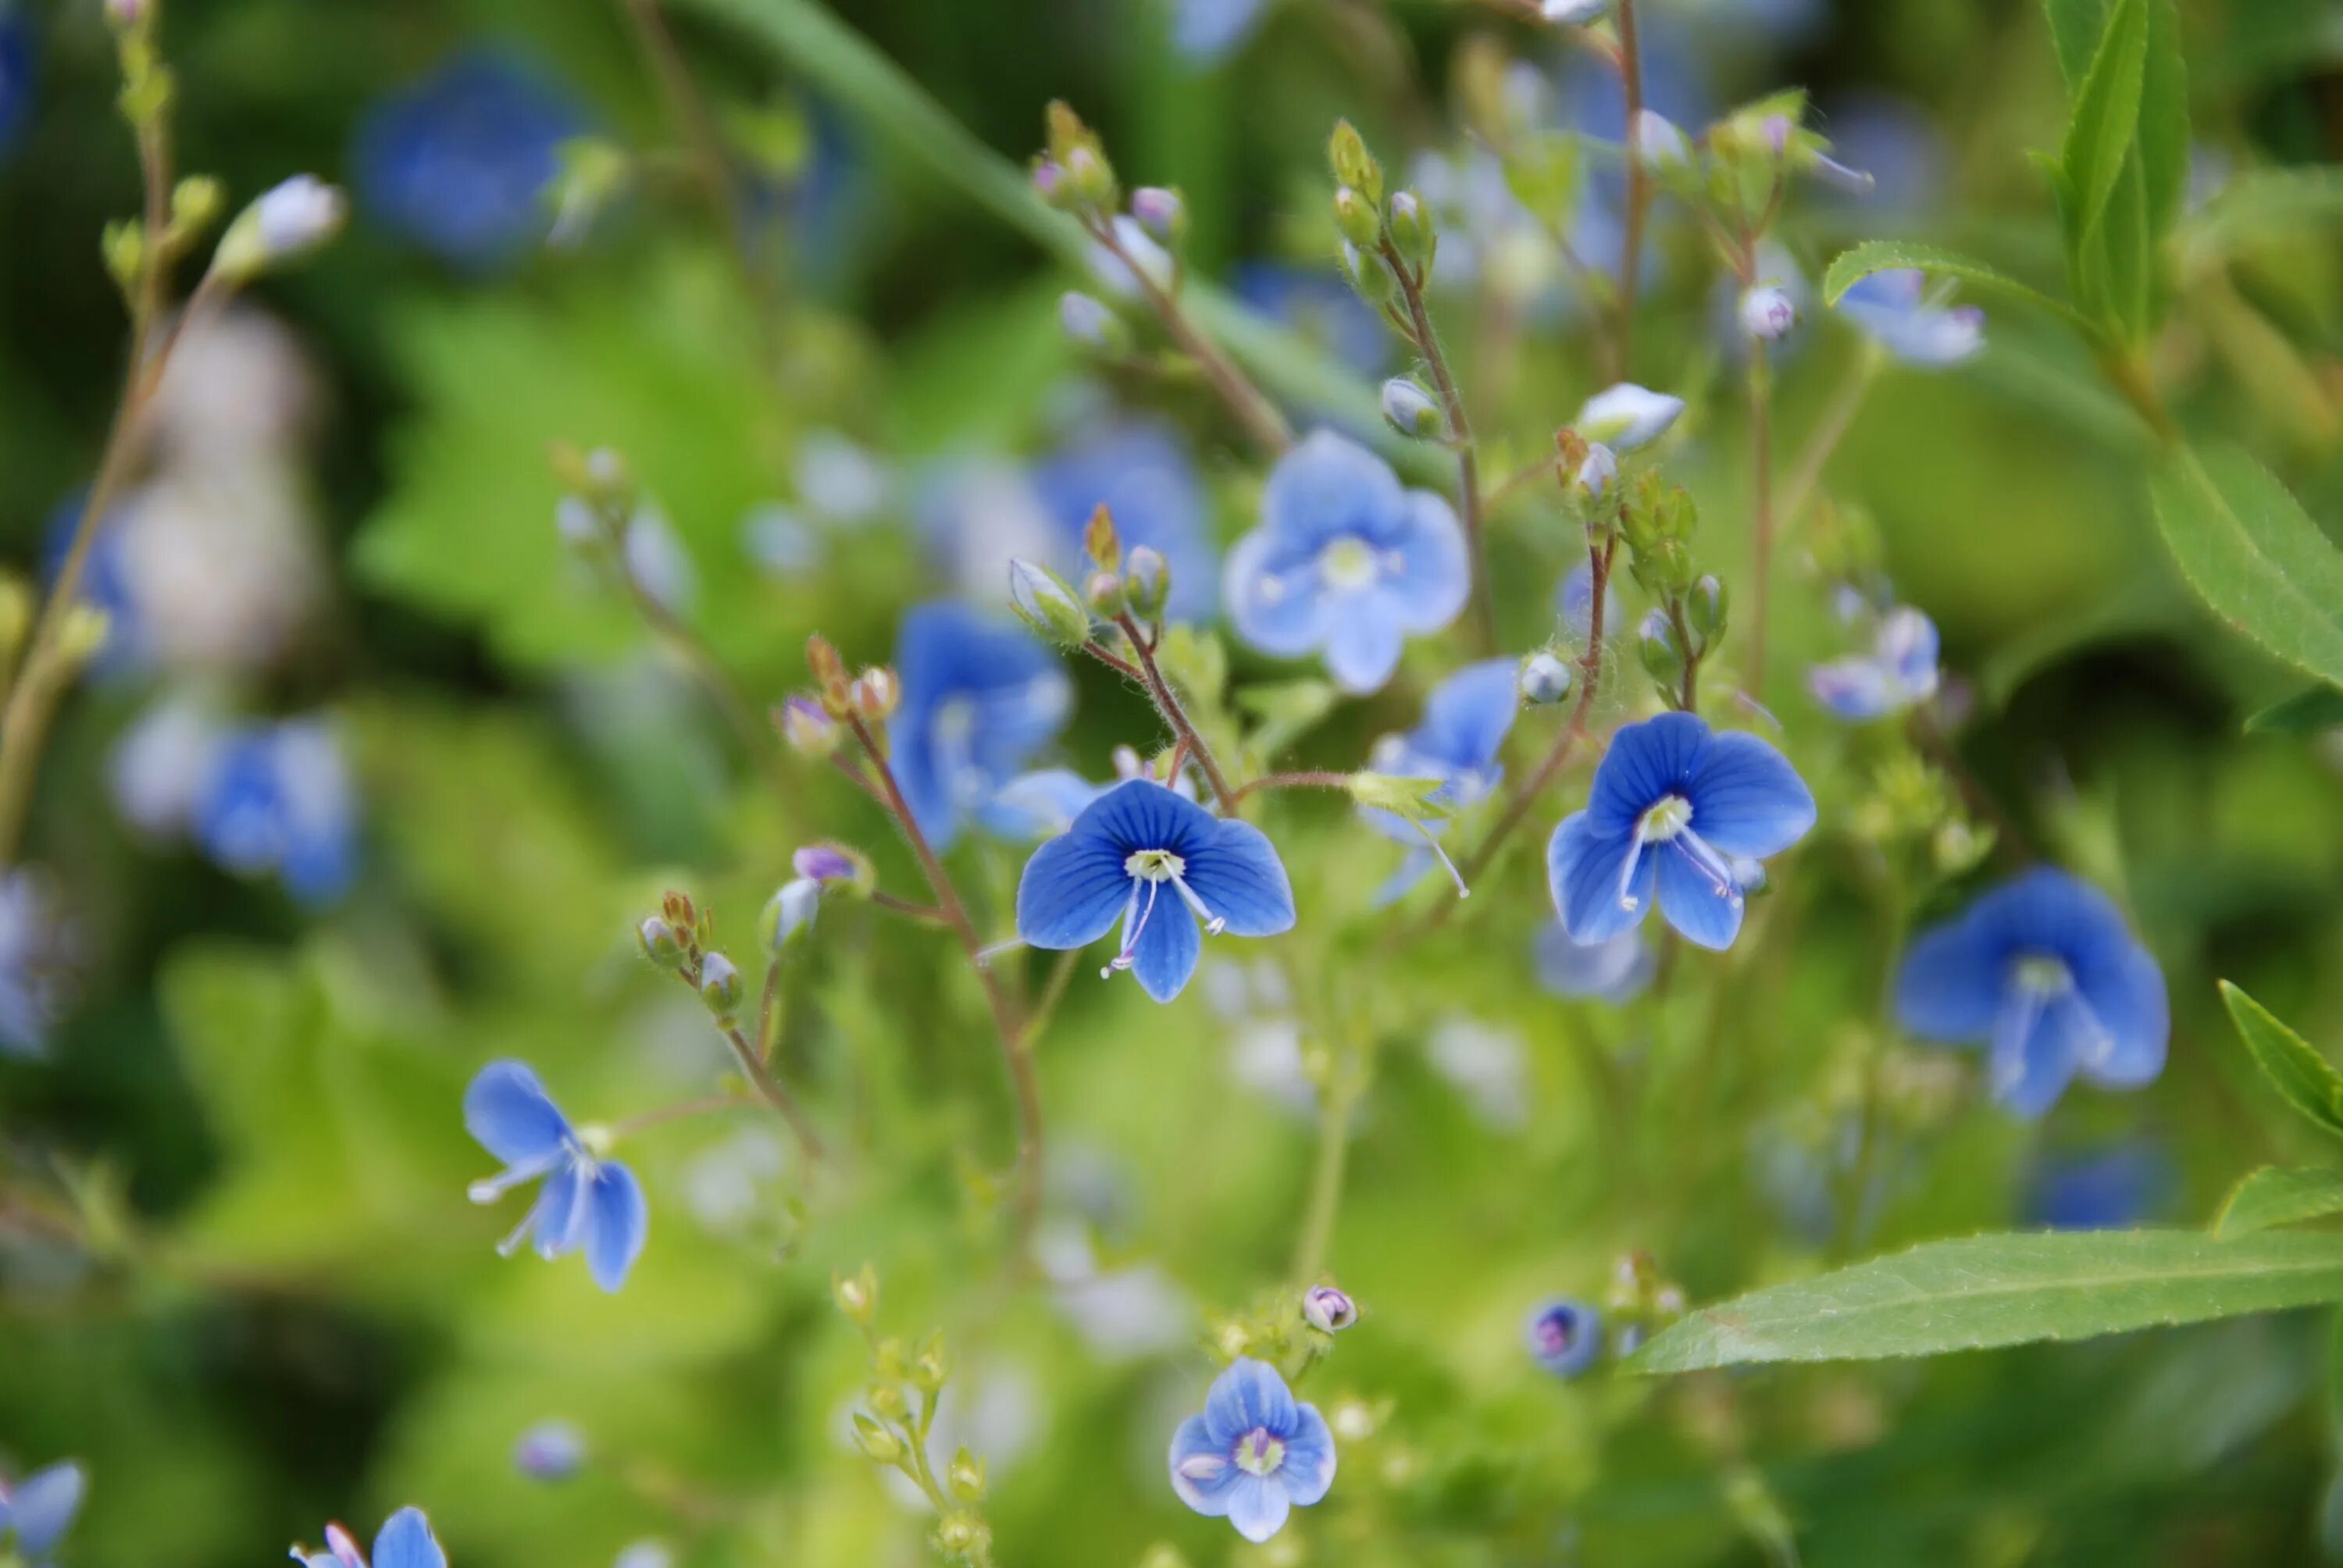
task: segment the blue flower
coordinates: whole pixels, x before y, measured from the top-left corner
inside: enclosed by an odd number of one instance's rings
[[[1131,970],[1148,996],[1167,1003],[1183,989],[1199,962],[1202,930],[1258,938],[1281,934],[1295,924],[1295,907],[1286,872],[1268,838],[1248,823],[1219,819],[1161,784],[1135,779],[1119,785],[1084,809],[1066,833],[1042,845],[1028,862],[1017,890],[1017,926],[1021,938],[1036,948],[1062,950],[1088,946],[1121,922],[1121,949],[1104,973]]]
[[[901,685],[900,702],[889,728],[892,769],[920,829],[938,849],[948,847],[970,818],[1005,836],[1017,836],[1021,818],[994,811],[996,797],[1035,752],[1062,729],[1071,706],[1071,683],[1051,651],[1012,622],[951,603],[934,603],[912,608],[902,622],[894,667]]]
[[[1533,1358],[1546,1371],[1564,1379],[1574,1378],[1589,1369],[1601,1352],[1604,1330],[1599,1313],[1590,1305],[1564,1298],[1541,1304],[1530,1313],[1523,1325],[1523,1342]]]
[[[13,1533],[16,1552],[35,1565],[47,1562],[49,1553],[68,1532],[81,1507],[86,1488],[86,1476],[79,1463],[68,1461],[52,1464],[12,1484],[0,1483],[0,1543],[5,1543]]]
[[[1777,854],[1802,838],[1816,820],[1815,799],[1786,759],[1771,744],[1742,731],[1715,735],[1696,715],[1673,713],[1620,729],[1597,770],[1588,807],[1560,824],[1548,847],[1548,871],[1553,899],[1573,940],[1586,945],[1607,940],[1639,925],[1655,897],[1668,922],[1692,942],[1718,950],[1731,946],[1743,922],[1745,881],[1733,861]]]
[[[548,1483],[565,1482],[574,1477],[587,1462],[587,1441],[583,1432],[568,1422],[551,1419],[531,1427],[518,1439],[514,1451],[515,1467],[530,1479]]]
[[[539,243],[551,225],[546,190],[559,174],[559,148],[586,129],[586,117],[571,99],[528,65],[503,55],[466,55],[372,109],[360,128],[355,151],[356,183],[360,201],[378,220],[449,264],[469,271],[494,270]]]
[[[246,730],[218,742],[207,776],[191,807],[189,827],[207,854],[226,869],[246,877],[274,872],[296,899],[311,905],[328,903],[344,893],[356,872],[357,818],[346,760],[331,730],[321,721],[302,719]]]
[[[1541,925],[1533,940],[1534,960],[1541,986],[1554,994],[1574,1000],[1596,1000],[1617,1006],[1634,999],[1647,987],[1656,971],[1656,960],[1640,931],[1627,930],[1603,941],[1584,945],[1573,941],[1566,928],[1558,920]]]
[[[1258,25],[1265,0],[1172,0],[1172,44],[1178,52],[1197,65],[1217,64],[1242,45]]]
[[[1837,717],[1855,723],[1899,713],[1935,696],[1939,683],[1939,636],[1932,620],[1917,608],[1898,606],[1879,619],[1871,653],[1846,657],[1811,668],[1808,686],[1818,702]]]
[[[645,1246],[648,1224],[647,1204],[639,1183],[626,1165],[598,1155],[562,1115],[528,1066],[510,1060],[491,1063],[475,1078],[465,1097],[467,1131],[508,1167],[497,1176],[473,1183],[468,1194],[475,1203],[493,1203],[516,1186],[544,1177],[545,1185],[527,1217],[498,1248],[508,1257],[533,1235],[539,1256],[549,1260],[583,1246],[592,1278],[605,1292],[617,1292]]]
[[[2131,935],[2116,906],[2101,892],[2060,869],[2037,867],[1981,896],[1956,919],[1925,931],[1913,942],[1898,979],[1897,1010],[1903,1028],[1918,1038],[1943,1043],[1986,1043],[1992,1095],[2020,1116],[2037,1117],[2049,1110],[2077,1072],[2106,1088],[2135,1088],[2155,1080],[2165,1063],[2170,1022],[2164,978],[2153,956]]]
[[[0,157],[6,156],[31,121],[37,42],[29,13],[25,7],[0,0]]]
[[[1202,1413],[1188,1419],[1175,1431],[1169,1454],[1170,1479],[1174,1492],[1191,1509],[1208,1517],[1226,1517],[1249,1542],[1264,1543],[1282,1529],[1292,1507],[1314,1505],[1328,1493],[1336,1470],[1336,1455],[1331,1429],[1314,1406],[1296,1402],[1277,1370],[1261,1362],[1241,1357],[1213,1382]]]
[[[1166,425],[1146,420],[1111,426],[1069,444],[1034,467],[1031,477],[1035,492],[1058,528],[1061,547],[1055,555],[1061,567],[1071,568],[1081,559],[1082,535],[1097,506],[1108,507],[1125,550],[1145,546],[1161,553],[1171,569],[1170,619],[1193,621],[1209,619],[1217,608],[1218,560],[1210,534],[1205,498],[1185,444]]]
[[[390,1517],[375,1538],[370,1568],[447,1568],[447,1556],[433,1534],[427,1517],[415,1507],[405,1507]],[[326,1527],[327,1550],[314,1553],[297,1545],[291,1550],[290,1557],[308,1568],[369,1568],[367,1557],[360,1552],[355,1540],[344,1527],[335,1523]]]
[[[1925,276],[1917,269],[1893,269],[1871,275],[1847,289],[1835,307],[1843,317],[1900,361],[1922,367],[1945,368],[1958,366],[1976,357],[1984,348],[1984,312],[1975,307],[1948,307],[1926,302]]]
[[[1449,624],[1463,608],[1471,588],[1465,539],[1448,502],[1430,491],[1404,489],[1389,466],[1367,449],[1332,432],[1320,429],[1282,457],[1270,476],[1263,499],[1262,526],[1236,544],[1226,560],[1223,596],[1241,638],[1262,652],[1291,658],[1321,648],[1336,683],[1354,694],[1377,690],[1397,666],[1405,634],[1434,632]]]
[[[2034,1172],[2025,1207],[2028,1222],[2056,1230],[2101,1230],[2131,1228],[2152,1217],[2171,1195],[2177,1181],[2172,1162],[2161,1148],[2140,1140],[2117,1144],[2086,1154],[2054,1158]]]
[[[1234,293],[1255,310],[1275,318],[1328,351],[1365,377],[1379,375],[1391,361],[1391,328],[1338,273],[1273,261],[1253,260],[1239,264],[1231,278]]]
[[[1428,800],[1455,812],[1484,800],[1503,778],[1499,754],[1519,710],[1518,663],[1510,658],[1472,664],[1443,681],[1429,695],[1420,724],[1412,731],[1385,737],[1374,749],[1371,764],[1374,771],[1396,777],[1440,781]],[[1429,869],[1435,852],[1426,840],[1446,830],[1445,818],[1418,822],[1382,808],[1362,807],[1361,815],[1377,833],[1410,845],[1412,852],[1383,891],[1394,898]]]

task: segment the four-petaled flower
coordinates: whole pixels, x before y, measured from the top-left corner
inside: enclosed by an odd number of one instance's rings
[[[371,1568],[447,1568],[447,1560],[422,1512],[411,1506],[400,1510],[385,1523],[376,1538],[371,1557]],[[290,1550],[290,1558],[308,1568],[369,1568],[369,1561],[348,1531],[338,1523],[328,1523],[326,1532],[327,1550],[314,1553],[297,1544]]]
[[[626,1166],[605,1156],[566,1120],[528,1065],[510,1060],[490,1063],[475,1078],[465,1097],[467,1131],[508,1166],[499,1175],[473,1183],[468,1193],[475,1203],[492,1203],[515,1186],[543,1177],[546,1183],[528,1214],[498,1249],[508,1256],[533,1235],[538,1254],[548,1261],[583,1246],[593,1280],[606,1292],[617,1292],[645,1246],[648,1225],[647,1201],[636,1178]]]
[[[1857,723],[1901,712],[1935,696],[1939,683],[1939,636],[1934,624],[1925,613],[1906,605],[1890,609],[1878,622],[1872,651],[1816,665],[1809,672],[1809,687],[1817,701],[1838,718]]]
[[[1171,1483],[1182,1501],[1201,1515],[1227,1518],[1249,1542],[1265,1542],[1282,1529],[1292,1506],[1312,1506],[1326,1495],[1335,1473],[1336,1457],[1331,1429],[1313,1405],[1297,1402],[1276,1370],[1263,1362],[1240,1357],[1213,1382],[1202,1413],[1187,1419],[1175,1432],[1169,1453]]]
[[[1673,713],[1620,729],[1597,770],[1588,807],[1560,824],[1548,848],[1548,869],[1552,896],[1573,940],[1586,944],[1606,941],[1640,924],[1655,898],[1669,924],[1697,945],[1719,950],[1730,946],[1742,925],[1746,881],[1733,862],[1778,854],[1805,835],[1817,819],[1815,799],[1787,760],[1770,744],[1746,732],[1715,734],[1695,715]]]
[[[900,680],[901,697],[889,729],[892,769],[916,823],[936,849],[946,848],[970,818],[1002,836],[1017,837],[1023,813],[996,813],[996,796],[1034,753],[1062,728],[1071,706],[1071,682],[1051,651],[1012,622],[947,602],[914,608],[903,620],[894,668]]]
[[[1976,357],[1984,348],[1984,312],[1975,307],[1949,307],[1927,302],[1925,275],[1916,269],[1890,269],[1861,279],[1843,294],[1835,307],[1840,314],[1898,360],[1925,368],[1955,367]]]
[[[14,1537],[15,1551],[34,1565],[48,1562],[48,1554],[68,1532],[81,1506],[86,1487],[85,1473],[77,1462],[61,1462],[29,1474],[13,1484],[0,1481],[0,1544]]]
[[[2037,867],[1981,896],[1956,918],[1923,932],[1912,944],[1899,976],[1896,1001],[1901,1026],[1916,1037],[1943,1043],[1986,1042],[1989,1048],[1989,1079],[1994,1097],[2021,1116],[2036,1117],[2047,1111],[2077,1072],[2105,1088],[2136,1088],[2155,1080],[2164,1066],[2170,1028],[2164,975],[2151,954],[2134,938],[2113,902],[2097,890],[2059,869]]]
[[[1240,540],[1226,558],[1223,597],[1239,636],[1263,653],[1292,658],[1320,648],[1337,684],[1356,694],[1382,688],[1396,668],[1405,635],[1433,632],[1448,625],[1463,608],[1470,591],[1470,567],[1463,532],[1448,502],[1430,491],[1406,489],[1383,459],[1342,437],[1321,429],[1279,459],[1263,493],[1262,526]]]
[[[1121,949],[1103,973],[1131,970],[1148,996],[1168,1003],[1183,989],[1200,960],[1202,930],[1262,938],[1282,933],[1296,922],[1293,898],[1285,869],[1267,837],[1248,823],[1221,819],[1159,783],[1137,779],[1118,785],[1083,809],[1065,833],[1044,843],[1027,862],[1016,897],[1018,934],[1033,947],[1061,950],[1087,947],[1121,921]]]

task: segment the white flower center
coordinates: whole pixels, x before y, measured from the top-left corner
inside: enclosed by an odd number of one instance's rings
[[[1319,562],[1322,578],[1328,588],[1340,591],[1356,590],[1372,586],[1378,578],[1380,568],[1376,553],[1366,542],[1354,537],[1344,537],[1331,543],[1321,553]]]
[[[2049,953],[2030,952],[2020,955],[2012,962],[2010,972],[2012,983],[2020,990],[2045,1000],[2065,994],[2074,989],[2074,979],[2071,970],[2062,959]]]
[[[1131,852],[1124,862],[1127,874],[1137,879],[1157,882],[1180,879],[1186,868],[1182,856],[1167,849],[1142,849]]]
[[[1669,795],[1663,798],[1644,813],[1640,822],[1639,836],[1644,843],[1664,843],[1677,837],[1690,827],[1693,817],[1693,809],[1688,799],[1679,795]]]

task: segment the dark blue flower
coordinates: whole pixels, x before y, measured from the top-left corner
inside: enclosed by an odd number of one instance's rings
[[[49,1561],[49,1555],[69,1530],[81,1507],[86,1488],[85,1473],[78,1463],[68,1461],[52,1464],[12,1484],[0,1483],[0,1543],[5,1543],[13,1534],[15,1551],[35,1567]]]
[[[1559,1299],[1544,1303],[1533,1311],[1523,1324],[1523,1341],[1530,1353],[1544,1370],[1564,1379],[1574,1378],[1589,1370],[1600,1353],[1603,1342],[1602,1318],[1593,1306],[1569,1300]]]
[[[1005,819],[993,809],[1000,791],[1064,725],[1071,706],[1071,683],[1052,652],[1011,621],[950,602],[915,607],[903,620],[894,666],[901,686],[900,702],[889,728],[892,767],[917,824],[936,848],[948,847],[971,818],[1004,836],[1017,836],[1023,818],[1012,810]]]
[[[1272,261],[1256,260],[1241,263],[1232,276],[1232,289],[1247,305],[1299,332],[1364,377],[1377,376],[1390,364],[1393,339],[1390,327],[1338,272]]]
[[[325,723],[302,719],[248,729],[217,742],[207,775],[192,804],[188,826],[207,854],[227,869],[244,876],[275,873],[295,898],[311,905],[331,902],[347,889],[357,868],[357,819],[353,788],[339,744]]]
[[[528,1216],[498,1248],[507,1256],[533,1237],[538,1253],[548,1261],[583,1247],[591,1276],[606,1292],[618,1291],[646,1244],[648,1223],[647,1203],[638,1181],[627,1166],[596,1152],[563,1116],[528,1065],[508,1060],[491,1063],[475,1078],[465,1097],[467,1131],[508,1167],[500,1174],[472,1184],[468,1194],[475,1203],[493,1203],[516,1186],[542,1178],[545,1184]]]
[[[1396,668],[1405,636],[1439,630],[1463,609],[1470,590],[1470,568],[1463,535],[1447,501],[1429,491],[1404,489],[1389,466],[1369,450],[1330,431],[1319,430],[1289,451],[1272,470],[1263,496],[1262,525],[1234,546],[1226,561],[1224,596],[1240,637],[1265,653],[1292,658],[1322,648],[1329,670],[1341,687],[1359,694],[1380,689]]]
[[[2132,1228],[2153,1217],[2173,1194],[2177,1176],[2170,1158],[2156,1144],[2136,1140],[2082,1154],[2069,1154],[2048,1159],[2032,1174],[2025,1210],[2029,1223],[2059,1230],[2101,1230]]]
[[[1174,1492],[1191,1509],[1208,1517],[1226,1517],[1249,1542],[1266,1542],[1283,1526],[1292,1507],[1315,1505],[1329,1493],[1336,1469],[1336,1453],[1330,1427],[1314,1406],[1297,1402],[1276,1369],[1260,1362],[1240,1357],[1213,1382],[1202,1414],[1189,1418],[1175,1431],[1169,1454],[1170,1479]]]
[[[1920,610],[1907,606],[1895,608],[1878,620],[1873,650],[1866,654],[1849,656],[1811,668],[1808,686],[1818,702],[1838,718],[1857,723],[1901,712],[1933,697],[1938,689],[1940,639],[1933,621]]]
[[[31,121],[37,41],[28,9],[7,0],[0,0],[0,158],[5,158]]]
[[[409,1506],[397,1512],[384,1524],[374,1543],[370,1568],[447,1568],[447,1556],[433,1534],[427,1518],[419,1510]],[[369,1568],[368,1562],[346,1527],[332,1523],[326,1530],[327,1550],[314,1553],[297,1545],[290,1551],[292,1559],[311,1568]]]
[[[1896,1008],[1903,1027],[1916,1037],[1940,1043],[1986,1043],[1992,1095],[2022,1117],[2046,1112],[2077,1073],[2106,1088],[2135,1088],[2155,1080],[2164,1066],[2170,1029],[2164,976],[2152,955],[2134,938],[2113,902],[2097,890],[2059,869],[2037,867],[1981,896],[1956,919],[1925,931],[1913,942],[1899,976]]]
[[[1121,949],[1104,973],[1131,970],[1149,997],[1169,1002],[1183,989],[1200,960],[1202,930],[1265,938],[1292,929],[1297,916],[1286,871],[1267,837],[1247,823],[1219,819],[1161,784],[1137,779],[1116,786],[1082,810],[1066,833],[1043,844],[1028,861],[1016,898],[1018,934],[1033,947],[1061,951],[1086,947],[1122,923]]]
[[[1597,770],[1588,807],[1560,824],[1548,848],[1551,894],[1572,939],[1584,945],[1605,941],[1639,925],[1655,898],[1669,924],[1697,945],[1717,950],[1731,946],[1742,924],[1746,878],[1733,862],[1778,854],[1804,836],[1817,819],[1814,798],[1787,760],[1771,744],[1745,732],[1714,733],[1694,715],[1673,713],[1620,729]]]
[[[1193,621],[1209,619],[1216,609],[1219,591],[1217,554],[1211,538],[1205,497],[1186,445],[1170,427],[1153,421],[1138,421],[1108,427],[1069,443],[1034,467],[1030,477],[1036,494],[1057,527],[1060,546],[1054,558],[1070,570],[1081,560],[1082,534],[1097,507],[1107,506],[1125,550],[1145,546],[1161,553],[1171,569],[1170,619]]]
[[[355,155],[357,189],[361,205],[379,221],[453,266],[478,272],[508,264],[541,241],[552,221],[546,192],[559,172],[559,148],[587,128],[586,116],[570,98],[532,67],[505,55],[474,54],[462,56],[372,109],[359,130]]]
[[[1581,944],[1574,941],[1559,920],[1541,925],[1534,939],[1534,959],[1540,983],[1548,992],[1573,1000],[1594,1000],[1618,1005],[1632,1000],[1646,988],[1656,972],[1656,960],[1641,932],[1631,930],[1597,943]]]
[[[1835,307],[1838,313],[1898,360],[1923,368],[1948,368],[1975,357],[1984,347],[1985,314],[1975,307],[1950,307],[1928,302],[1924,274],[1915,269],[1894,269],[1873,274],[1846,289]]]

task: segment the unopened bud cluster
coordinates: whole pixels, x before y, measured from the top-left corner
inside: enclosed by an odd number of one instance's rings
[[[870,1374],[861,1402],[850,1418],[854,1447],[872,1463],[899,1472],[918,1486],[937,1515],[933,1543],[947,1559],[976,1568],[987,1568],[990,1561],[990,1532],[980,1510],[989,1487],[986,1463],[962,1445],[938,1473],[924,1448],[938,1402],[952,1371],[941,1333],[932,1333],[915,1349],[878,1330],[880,1287],[875,1271],[867,1262],[856,1274],[833,1274],[832,1292],[835,1305],[863,1336],[870,1349]]]
[[[1415,190],[1403,189],[1384,196],[1384,172],[1354,126],[1346,120],[1338,122],[1329,142],[1329,160],[1336,187],[1331,202],[1334,226],[1341,238],[1341,260],[1347,279],[1368,304],[1381,307],[1399,291],[1420,294],[1430,275],[1438,246],[1438,225],[1427,203]],[[1445,433],[1436,407],[1428,416],[1416,408],[1404,389],[1413,385],[1403,379],[1387,384],[1384,392],[1384,416],[1402,432],[1419,438],[1435,438]],[[1393,319],[1419,352],[1428,352],[1431,346],[1417,340],[1416,329]]]

